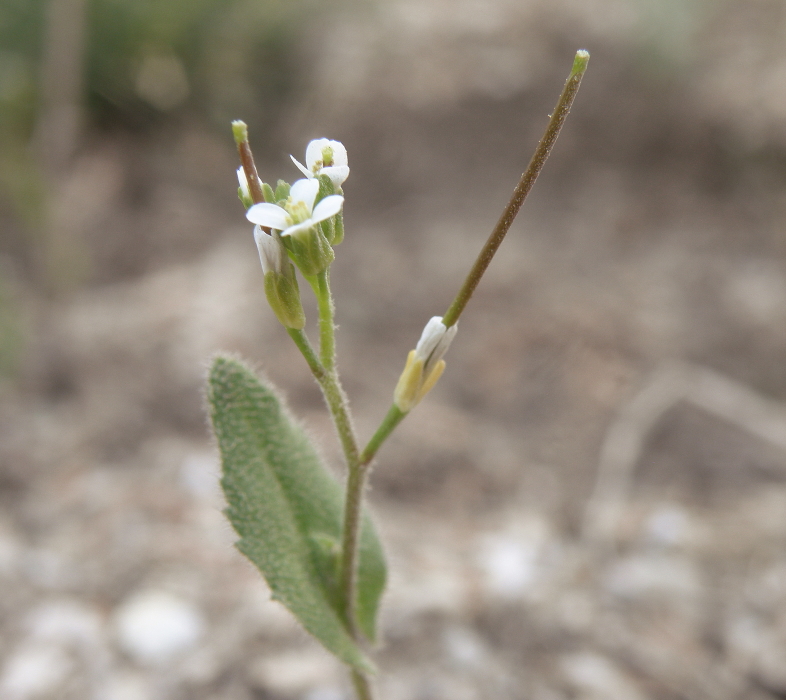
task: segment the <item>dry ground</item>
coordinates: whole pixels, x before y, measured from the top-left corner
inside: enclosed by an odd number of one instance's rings
[[[786,70],[781,48],[786,14],[780,1],[684,6],[685,22],[668,31],[656,23],[655,3],[397,2],[353,20],[343,17],[317,36],[313,97],[296,102],[260,168],[264,178],[297,177],[287,158],[314,136],[341,138],[350,152],[345,241],[338,249],[333,275],[339,325],[339,362],[361,434],[368,435],[384,412],[407,351],[430,316],[444,311],[529,157],[577,47],[591,49],[590,71],[553,158],[464,317],[441,383],[382,450],[369,494],[392,567],[384,608],[379,687],[383,700],[501,699],[560,700],[760,700],[786,697]],[[218,349],[240,353],[280,385],[338,473],[341,461],[317,389],[264,302],[257,256],[233,191],[235,161],[228,135],[182,122],[143,138],[90,137],[59,189],[57,235],[71,236],[90,253],[92,272],[80,290],[51,299],[18,282],[29,338],[19,374],[0,388],[0,696],[11,699],[192,700],[338,700],[349,696],[344,674],[269,598],[259,576],[233,548],[216,484],[217,457],[205,423],[202,394],[205,366]],[[128,618],[153,599],[186,630],[175,652],[147,649],[127,631]]]

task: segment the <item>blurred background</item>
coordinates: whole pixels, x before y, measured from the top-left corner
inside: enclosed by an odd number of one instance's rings
[[[302,160],[308,139],[325,136],[346,144],[352,172],[345,186],[347,234],[333,266],[340,365],[362,437],[369,435],[385,412],[404,359],[430,316],[443,313],[529,160],[579,47],[592,52],[589,70],[555,152],[464,316],[441,383],[382,450],[369,494],[392,567],[382,620],[379,686],[381,700],[501,699],[554,700],[766,700],[786,697],[786,61],[786,3],[772,0],[3,0],[0,20],[0,698],[92,700],[349,700],[345,673],[272,602],[261,578],[233,548],[234,536],[221,513],[217,456],[206,424],[202,388],[208,360],[219,349],[241,354],[280,386],[338,474],[341,459],[316,386],[265,303],[257,253],[238,198],[230,119],[246,120],[263,180],[297,179],[289,153]]]

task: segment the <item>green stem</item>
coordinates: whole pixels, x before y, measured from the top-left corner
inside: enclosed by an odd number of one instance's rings
[[[340,575],[342,597],[345,619],[354,637],[359,640],[359,635],[356,623],[356,577],[363,497],[367,472],[366,466],[361,464],[358,446],[348,407],[348,400],[342,388],[336,371],[327,371],[320,362],[303,330],[288,329],[288,333],[302,353],[321,389],[339,437],[347,466],[346,492],[343,518]]]
[[[545,132],[538,145],[527,168],[516,187],[510,200],[480,253],[456,297],[443,317],[443,322],[448,328],[456,323],[514,220],[531,189],[552,149],[571,107],[578,90],[589,59],[589,54],[585,51],[578,51],[574,60],[573,68],[551,117]]]
[[[349,472],[356,470],[359,466],[359,450],[348,407],[348,401],[339,380],[338,375],[334,372],[325,372],[323,377],[316,377],[319,383],[338,434]]]
[[[352,682],[358,698],[358,700],[373,700],[373,694],[369,678],[365,674],[353,669],[352,672]]]
[[[288,333],[302,354],[321,389],[338,434],[347,465],[347,477],[341,560],[341,587],[345,619],[354,638],[360,642],[360,635],[357,628],[355,608],[357,564],[363,495],[367,470],[360,464],[359,449],[349,411],[347,398],[342,388],[335,367],[335,341],[334,308],[329,286],[329,273],[327,269],[315,276],[306,278],[314,291],[318,303],[320,336],[320,357],[316,353],[304,331],[287,328]],[[252,199],[255,203],[264,201],[252,154],[248,143],[246,125],[241,122],[233,122],[233,131],[241,160],[250,188]],[[352,681],[359,700],[374,700],[369,676],[355,669],[351,669]]]
[[[360,462],[363,466],[370,464],[382,444],[389,436],[407,414],[401,411],[394,402],[391,406],[387,414],[367,445],[362,452],[360,456]]]
[[[335,364],[335,341],[334,306],[329,285],[329,267],[317,274],[315,293],[317,297],[318,305],[320,337],[320,356],[323,366],[329,371],[333,371]]]
[[[346,494],[344,508],[340,570],[340,583],[345,619],[354,637],[359,639],[356,622],[355,606],[356,600],[356,576],[363,496],[367,471],[361,463],[358,445],[351,419],[347,398],[341,385],[334,361],[334,344],[335,328],[333,322],[333,304],[329,288],[328,274],[326,270],[315,277],[306,277],[317,296],[320,319],[320,358],[318,358],[303,332],[289,329],[289,333],[304,356],[321,389],[339,437],[347,466]]]
[[[317,381],[321,384],[325,375],[325,370],[319,360],[304,331],[287,327],[287,332],[293,340],[303,356]]]

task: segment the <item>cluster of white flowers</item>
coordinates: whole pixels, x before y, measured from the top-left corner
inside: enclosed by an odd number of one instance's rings
[[[319,181],[315,179],[301,179],[292,184],[288,199],[280,205],[266,202],[255,204],[247,210],[246,216],[252,223],[280,232],[282,236],[293,236],[307,232],[317,224],[337,214],[343,206],[344,197],[340,195],[329,195],[314,205],[319,189]]]

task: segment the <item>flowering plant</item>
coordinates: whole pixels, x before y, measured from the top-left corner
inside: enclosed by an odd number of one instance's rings
[[[259,180],[243,122],[232,122],[241,162],[238,193],[253,231],[263,271],[265,295],[271,308],[303,356],[320,387],[337,431],[347,465],[344,489],[328,473],[304,431],[293,421],[273,387],[235,359],[219,356],[214,361],[209,375],[208,400],[223,467],[222,485],[228,504],[226,514],[240,537],[237,546],[263,573],[275,599],[284,604],[310,633],[349,667],[358,700],[373,698],[371,678],[375,671],[366,647],[375,640],[377,613],[386,578],[386,567],[381,546],[363,504],[364,489],[375,455],[389,435],[435,385],[445,368],[444,356],[456,334],[458,320],[536,179],[557,138],[586,70],[590,54],[580,50],[553,114],[528,167],[446,314],[430,318],[415,348],[409,354],[394,393],[390,409],[365,447],[361,450],[336,368],[334,306],[328,279],[335,248],[344,238],[342,185],[349,175],[347,152],[340,142],[321,138],[308,143],[305,165],[291,158],[304,177],[291,184],[279,180],[275,188]],[[319,319],[318,352],[307,338],[296,267],[316,295]]]

